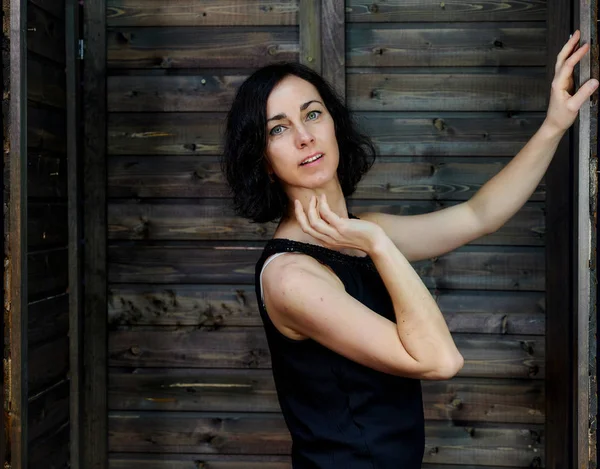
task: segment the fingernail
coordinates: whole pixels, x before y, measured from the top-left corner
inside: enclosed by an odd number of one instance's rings
[[[595,79],[591,79],[593,80],[590,80],[590,84],[592,88],[597,88],[599,84],[599,81]]]

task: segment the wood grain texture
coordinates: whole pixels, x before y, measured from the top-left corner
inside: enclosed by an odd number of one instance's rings
[[[41,438],[61,427],[69,421],[69,381],[65,380],[53,385],[48,389],[31,398],[29,402],[29,426],[30,430],[29,437],[32,442]],[[33,442],[32,446],[36,445]]]
[[[68,288],[68,252],[66,247],[51,250],[34,252],[28,255],[28,297],[30,301],[34,301],[46,298],[49,296],[65,293]]]
[[[299,3],[299,31],[300,53],[299,62],[310,67],[321,75],[322,69],[322,46],[321,23],[321,9],[322,5],[321,0],[301,0]]]
[[[364,132],[371,137],[380,156],[514,156],[525,144],[543,122],[541,114],[497,113],[418,113],[360,112],[355,115],[357,122]],[[108,153],[114,155],[219,155],[222,151],[222,134],[226,114],[197,113],[110,113],[108,121]]]
[[[43,151],[30,150],[28,153],[28,193],[29,197],[38,199],[36,202],[43,202],[39,199],[51,199],[64,198],[67,191],[67,175],[66,160],[62,155]]]
[[[299,39],[297,27],[271,27],[267,29],[245,28],[228,29],[224,28],[163,28],[127,28],[111,29],[107,31],[107,68],[160,68],[221,67],[254,68],[278,61],[297,61],[299,56]]]
[[[333,86],[336,92],[344,102],[346,93],[346,48],[345,39],[346,35],[345,28],[345,0],[322,0],[321,7],[321,49],[322,63],[321,74],[323,78]]]
[[[166,328],[144,328],[139,326],[135,329],[110,331],[108,344],[109,366],[138,367],[166,367],[239,368],[266,369],[271,367],[270,355],[263,329],[259,327],[239,328],[228,328],[220,330],[202,330],[192,327]],[[502,336],[478,334],[454,334],[454,341],[465,359],[465,365],[458,375],[462,377],[529,378],[542,379],[544,375],[544,337],[534,336]]]
[[[501,158],[480,159],[466,158],[457,158],[451,159],[429,157],[431,158],[379,158],[372,168],[359,183],[353,196],[360,199],[413,200],[468,200],[492,177],[500,171],[508,161]],[[226,183],[218,158],[185,156],[163,157],[110,157],[108,163],[108,197],[147,198],[175,198],[198,197],[225,198],[230,196],[229,188]],[[544,200],[545,187],[542,182],[530,199],[534,201]]]
[[[510,23],[488,24],[480,22],[476,23],[439,24],[431,23],[427,24],[403,25],[392,24],[364,25],[350,24],[347,29],[346,59],[348,67],[401,67],[414,66],[433,67],[438,66],[461,67],[474,67],[537,66],[543,67],[545,63],[546,30],[543,23]]]
[[[165,411],[255,412],[280,412],[271,370],[221,370],[138,368],[134,370],[112,368],[109,372],[109,410]],[[425,416],[426,420],[440,420],[454,423],[461,422],[544,423],[544,385],[542,380],[529,381],[500,379],[495,380],[472,378],[455,378],[451,381],[441,382],[426,381],[422,383]]]
[[[108,27],[123,26],[160,26],[164,27],[175,26],[214,26],[281,25],[298,25],[299,0],[205,0],[201,2],[183,3],[166,3],[162,0],[107,0],[107,23]]]
[[[64,153],[66,145],[66,127],[64,113],[58,109],[40,108],[29,106],[27,124],[27,130],[28,148],[31,149],[50,151],[58,153]]]
[[[347,0],[346,5],[346,21],[351,22],[403,22],[407,23],[420,22],[479,22],[502,21],[518,22],[525,21],[545,21],[547,12],[547,0],[450,0],[442,2],[435,0],[386,0],[382,2],[376,2],[369,0]]]
[[[165,199],[146,203],[108,203],[108,239],[135,240],[258,240],[265,241],[273,237],[276,223],[256,224],[235,215],[229,200],[201,199],[184,200],[180,199],[172,200]],[[527,204],[510,220],[496,232],[473,241],[471,244],[533,245],[543,245],[545,232],[543,204],[531,202]],[[460,202],[432,201],[411,201],[403,200],[384,202],[361,199],[356,200],[352,199],[349,203],[349,209],[360,216],[360,211],[366,211],[393,214],[406,217],[432,212],[456,205]]]
[[[30,3],[33,4],[60,19],[64,19],[65,15],[65,0],[29,0]]]
[[[28,208],[28,247],[33,250],[47,248],[51,247],[66,246],[68,242],[68,235],[67,224],[68,220],[66,203],[48,203],[30,202]]]
[[[64,68],[56,64],[44,62],[34,57],[28,59],[28,100],[62,109],[66,108],[65,76]]]
[[[248,244],[215,244],[195,242],[191,244],[160,244],[148,245],[116,244],[109,246],[109,282],[114,283],[161,283],[254,284],[255,265],[262,251],[262,247]],[[444,289],[470,289],[544,291],[544,255],[540,248],[524,248],[473,246],[459,249],[439,258],[415,263],[414,268],[428,287]]]
[[[263,326],[258,312],[255,293],[251,286],[201,285],[111,285],[109,292],[108,322],[110,327],[147,325],[160,326],[192,326],[209,330],[232,326]],[[444,315],[452,332],[544,335],[545,322],[543,293],[468,291],[461,292],[436,290],[432,293]]]
[[[69,360],[69,344],[68,337],[64,336],[31,348],[29,352],[29,367],[30,371],[29,380],[29,397],[33,397],[53,385],[66,379],[68,370]]]
[[[50,14],[45,10],[39,8],[33,4],[29,4],[27,11],[27,46],[28,50],[42,56],[59,64],[65,64],[65,29],[64,20],[58,18]]]
[[[236,414],[218,417],[194,413],[173,413],[161,417],[161,413],[112,412],[109,417],[110,451],[122,451],[126,448],[134,452],[166,452],[241,454],[256,454],[262,452],[267,444],[271,454],[288,454],[290,450],[289,434],[281,417],[267,414]],[[536,458],[543,457],[540,450],[543,446],[543,431],[538,425],[504,426],[496,428],[449,427],[441,423],[431,423],[426,426],[425,462],[492,464],[500,458],[506,466],[526,467]],[[160,433],[155,432],[160,428]]]
[[[56,469],[68,467],[69,463],[69,425],[66,423],[51,434],[38,441],[33,445],[29,458],[30,468],[34,469],[43,468]]]
[[[493,111],[508,112],[513,110],[542,112],[546,110],[547,100],[544,92],[545,80],[542,67],[538,70],[525,74],[517,71],[505,74],[480,72],[476,74],[411,74],[399,73],[391,74],[379,72],[375,74],[347,74],[348,106],[355,111],[461,111],[486,112]]]
[[[390,111],[520,111],[544,111],[547,99],[544,91],[545,82],[543,69],[528,68],[524,70],[513,68],[489,71],[467,71],[428,73],[405,70],[388,73],[383,69],[350,69],[347,78],[348,105],[355,111],[381,110]],[[108,77],[108,109],[112,112],[228,112],[236,90],[248,75],[244,74],[216,74],[208,73],[193,75],[118,75]]]
[[[29,304],[28,333],[29,342],[30,346],[34,346],[44,341],[67,335],[69,328],[68,303],[69,299],[67,293],[35,302]]]

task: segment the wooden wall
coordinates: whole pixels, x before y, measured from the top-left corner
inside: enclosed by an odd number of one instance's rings
[[[289,469],[290,440],[279,412],[269,368],[270,361],[252,289],[254,264],[274,226],[251,224],[233,215],[218,163],[224,117],[234,91],[252,69],[277,60],[300,60],[299,0],[206,0],[188,3],[159,0],[107,0],[108,206],[108,407],[109,462],[112,469],[216,468]],[[481,3],[388,0],[384,2],[349,0],[345,4],[346,100],[376,144],[381,157],[351,200],[352,211],[375,210],[412,215],[438,209],[466,200],[513,156],[541,124],[546,104],[546,2],[493,0]],[[542,183],[529,202],[502,230],[445,256],[414,264],[440,304],[466,362],[457,379],[423,383],[427,434],[425,461],[426,468],[544,467],[545,284],[544,247],[544,187]]]
[[[27,65],[28,105],[27,135],[28,141],[27,175],[28,215],[27,219],[28,317],[28,384],[29,406],[28,410],[29,468],[64,468],[68,466],[69,454],[69,310],[68,277],[69,261],[68,250],[66,128],[66,94],[65,1],[30,0],[27,5],[28,43]]]

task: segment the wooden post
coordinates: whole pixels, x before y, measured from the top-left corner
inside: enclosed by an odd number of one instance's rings
[[[10,1],[10,128],[10,154],[9,158],[10,184],[8,249],[9,269],[7,287],[9,297],[5,303],[8,307],[10,351],[8,361],[10,373],[9,418],[11,445],[11,457],[10,466],[16,469],[28,468],[27,452],[28,392],[28,379],[27,365],[28,361],[27,338],[28,319],[27,310],[27,129],[27,0]]]
[[[82,350],[81,335],[82,331],[81,284],[81,265],[80,244],[82,239],[81,220],[80,160],[81,156],[80,121],[80,78],[78,56],[78,40],[80,36],[79,5],[77,0],[66,0],[65,11],[66,81],[67,97],[66,101],[67,125],[68,220],[69,256],[69,329],[70,409],[70,468],[75,469],[82,469],[80,441],[81,441],[80,430],[82,426],[81,403]]]
[[[84,7],[84,37],[86,48],[84,60],[84,192],[84,286],[83,362],[84,402],[82,445],[82,466],[86,469],[106,469],[108,456],[107,427],[107,280],[106,253],[107,232],[106,205],[106,4],[105,0],[86,0]]]
[[[345,100],[346,90],[345,47],[345,0],[322,0],[321,21],[322,69],[322,75],[335,89],[341,98]]]
[[[321,0],[300,0],[299,18],[300,40],[300,63],[309,66],[318,73],[322,73],[321,48]]]
[[[573,241],[571,227],[574,219],[571,147],[571,131],[568,131],[562,140],[546,175],[546,185],[549,189],[546,195],[546,359],[546,468],[551,469],[572,468],[573,454],[573,442],[567,435],[573,435],[573,346],[573,288],[574,262],[572,249]],[[548,95],[553,77],[556,57],[572,32],[572,19],[571,2],[567,0],[552,0],[547,3],[547,75]]]

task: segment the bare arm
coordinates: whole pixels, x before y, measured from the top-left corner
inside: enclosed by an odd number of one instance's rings
[[[326,268],[307,256],[284,256],[275,260],[265,271],[265,302],[271,318],[280,331],[292,338],[310,337],[327,347],[355,361],[375,369],[393,374],[423,379],[448,379],[458,372],[463,364],[463,360],[452,339],[444,319],[435,302],[412,267],[378,226],[367,221],[342,219],[329,210],[325,202],[321,203],[317,212],[316,200],[310,204],[307,218],[302,209],[296,212],[304,230],[333,248],[346,247],[364,250],[370,254],[391,296],[397,320],[396,324],[372,311],[346,293],[339,279]]]
[[[573,81],[572,75],[575,66],[589,50],[587,43],[577,50],[580,35],[578,30],[562,49],[557,58],[549,106],[546,118],[542,126],[506,167],[490,180],[467,202],[429,214],[413,216],[399,216],[374,213],[364,214],[360,216],[380,225],[408,259],[412,261],[438,256],[470,242],[479,237],[496,231],[503,225],[524,205],[538,185],[551,162],[561,138],[574,121],[580,108],[598,87],[598,81],[594,79],[588,81],[572,97]]]

